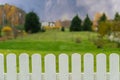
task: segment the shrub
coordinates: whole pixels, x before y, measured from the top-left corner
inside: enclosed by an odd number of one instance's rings
[[[12,32],[12,28],[8,26],[6,26],[2,28],[2,32]]]
[[[104,43],[102,39],[98,39],[94,41],[94,45],[95,44],[97,48],[103,48]]]
[[[78,36],[75,40],[76,43],[81,43],[81,38],[79,37]]]
[[[8,39],[12,38],[13,33],[11,32],[13,31],[11,27],[9,26],[4,26],[2,29],[3,36],[4,36]]]
[[[65,27],[61,27],[61,31],[64,32],[65,31]]]

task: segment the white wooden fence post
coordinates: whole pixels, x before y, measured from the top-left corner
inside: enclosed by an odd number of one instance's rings
[[[72,60],[71,58],[72,62],[72,80],[81,80],[81,55],[76,53],[77,54],[72,54]]]
[[[4,80],[4,58],[3,54],[0,54],[0,80]]]
[[[19,80],[29,80],[29,58],[28,54],[21,54],[19,57],[19,72],[20,70]]]
[[[68,61],[68,55],[64,54],[60,54],[62,55],[59,55],[59,80],[69,80],[69,72],[68,74],[69,71],[68,64],[69,66]]]
[[[7,57],[7,72],[6,77],[7,75],[7,80],[17,80],[17,75],[16,66],[17,68],[16,63],[16,55],[14,54],[8,54]]]
[[[96,79],[99,80],[106,80],[106,55],[104,54],[98,54],[96,57],[96,71],[97,69],[96,75]]]
[[[94,80],[94,70],[93,65],[94,67],[93,55],[91,54],[85,54],[84,57],[84,80]]]
[[[115,54],[111,54],[110,57],[110,61],[109,59],[110,63],[110,80],[120,80],[119,77],[119,67],[120,69],[119,63],[120,63],[119,59],[119,55]]]
[[[41,80],[41,71],[42,73],[41,69],[42,65],[41,67],[42,64],[41,61],[41,55],[37,54],[33,54],[32,57],[32,80]]]
[[[55,55],[51,54],[49,54],[45,56],[45,80],[56,80],[56,59]]]

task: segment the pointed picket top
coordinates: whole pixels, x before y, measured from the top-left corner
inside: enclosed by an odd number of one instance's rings
[[[55,55],[51,54],[49,54],[45,56],[45,80],[56,80],[56,59]]]
[[[94,62],[93,59],[94,59],[92,54],[90,53],[86,53],[84,56],[84,80],[94,80],[94,74],[93,76],[94,71],[94,67],[92,66],[94,66]]]
[[[59,80],[69,80],[69,74],[68,76],[69,70],[68,65],[69,67],[68,59],[68,55],[64,54],[60,54],[59,57]]]
[[[42,72],[41,69],[42,69],[41,56],[40,54],[33,54],[32,57],[32,80],[41,80],[41,76]]]
[[[19,57],[19,69],[20,73],[19,77],[20,79],[18,80],[29,80],[29,55],[25,53],[22,53]]]
[[[7,72],[6,76],[7,80],[17,80],[17,73],[16,69],[17,71],[16,66],[17,68],[16,63],[16,55],[11,53],[12,54],[8,54],[7,57]]]
[[[109,70],[110,68],[110,80],[119,80],[119,71],[120,65],[119,67],[120,62],[119,55],[114,53],[110,55],[109,59],[110,63],[109,61],[110,65],[109,68],[110,66]]]
[[[81,55],[77,53],[73,54],[72,55],[72,60],[71,58],[72,62],[72,80],[81,80]]]
[[[97,54],[96,59],[96,71],[97,69],[96,76],[97,80],[106,80],[106,55],[102,53],[101,54]]]
[[[4,56],[1,52],[0,55],[0,80],[4,80]]]

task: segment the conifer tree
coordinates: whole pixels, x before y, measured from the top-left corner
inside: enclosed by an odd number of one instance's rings
[[[25,25],[24,23],[25,30],[26,32],[33,33],[39,32],[41,29],[41,25],[39,21],[39,18],[36,13],[32,12],[30,12],[26,15],[25,20]]]
[[[107,19],[107,17],[105,13],[103,13],[103,14],[100,18],[98,22],[100,23],[101,22],[105,22]]]
[[[92,27],[92,22],[89,17],[88,14],[87,14],[85,19],[83,23],[83,30],[86,31],[91,31],[92,30],[91,25]]]
[[[114,19],[116,21],[120,21],[120,16],[118,12],[116,12]]]
[[[82,30],[82,26],[81,25],[82,21],[77,14],[72,20],[71,23],[70,27],[70,31],[81,31]]]

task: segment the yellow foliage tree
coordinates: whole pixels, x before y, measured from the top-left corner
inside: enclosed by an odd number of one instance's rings
[[[0,25],[2,25],[3,21],[3,14],[4,16],[4,21],[8,22],[6,23],[4,24],[10,24],[15,25],[15,26],[20,24],[24,24],[25,14],[25,12],[18,8],[12,5],[6,4],[2,6],[0,6]]]
[[[13,29],[9,26],[4,26],[2,29],[3,36],[7,38],[8,39],[12,38],[12,33],[13,35],[12,30]]]
[[[108,35],[111,30],[111,26],[113,25],[111,22],[107,21],[105,22],[101,22],[98,27],[98,32],[102,38],[104,36],[105,36],[107,33]]]

